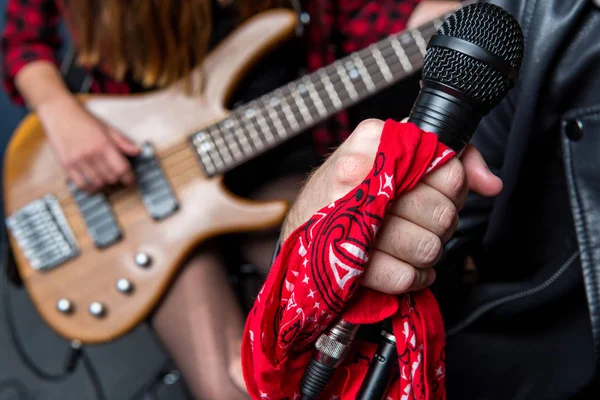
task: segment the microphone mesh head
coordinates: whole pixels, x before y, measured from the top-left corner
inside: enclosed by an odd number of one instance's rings
[[[518,70],[522,61],[524,49],[524,40],[521,27],[514,17],[502,8],[490,3],[477,3],[463,7],[447,18],[438,31],[438,35],[444,35],[458,38],[479,46],[491,52],[509,63]],[[513,86],[513,82],[497,70],[479,60],[457,51],[441,47],[433,46],[428,49],[424,59],[423,74],[423,80],[429,80],[447,85],[468,95],[488,111],[499,103]]]

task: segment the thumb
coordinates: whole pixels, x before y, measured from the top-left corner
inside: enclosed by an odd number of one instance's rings
[[[119,149],[125,154],[129,156],[134,156],[139,154],[140,150],[138,146],[133,142],[129,139],[115,130],[111,129],[109,135],[110,138],[117,147]]]
[[[470,190],[483,196],[492,197],[498,195],[502,189],[503,184],[501,179],[491,172],[481,154],[473,145],[469,144],[465,149],[461,157],[462,163],[465,169]]]

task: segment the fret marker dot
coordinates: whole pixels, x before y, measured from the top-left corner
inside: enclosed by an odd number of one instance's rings
[[[271,97],[270,104],[272,106],[277,106],[279,104],[279,100],[277,98],[273,97],[272,99]]]
[[[224,128],[229,129],[231,129],[233,126],[233,122],[230,120],[225,120],[224,123]]]
[[[298,91],[301,93],[305,93],[306,91],[307,90],[305,85],[303,84],[299,84],[298,87]]]
[[[349,71],[349,77],[353,80],[358,78],[359,76],[359,74],[357,70],[355,69],[353,69]]]
[[[252,109],[248,109],[245,114],[247,118],[253,118],[255,115],[255,111]]]

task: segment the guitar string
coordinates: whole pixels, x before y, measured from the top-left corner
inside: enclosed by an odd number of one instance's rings
[[[182,173],[176,173],[174,174],[172,170],[180,164],[190,160],[197,161],[197,155],[193,147],[187,146],[181,150],[186,150],[191,154],[185,155],[185,154],[175,163],[170,166],[165,166],[164,168],[165,174],[169,176],[172,180]],[[72,200],[71,193],[68,191],[63,192],[68,196],[66,200],[62,202],[63,207],[73,206],[77,204]],[[122,190],[120,193],[118,192],[113,195],[113,201],[125,195],[128,190]],[[344,96],[343,100],[340,98],[343,102],[350,100],[349,96]],[[298,107],[292,107],[294,113],[298,113]],[[387,65],[391,68],[396,67],[392,62]],[[177,187],[180,182],[172,182],[173,186]],[[417,53],[415,52],[407,54],[410,57]],[[384,80],[380,80],[377,83],[378,86]],[[323,95],[322,91],[318,91],[319,95]],[[166,161],[164,157],[161,161],[164,163]],[[184,152],[181,151],[176,154],[181,154]],[[289,103],[294,104],[294,101]],[[338,84],[339,80],[335,83]],[[200,166],[194,163],[194,165]],[[119,194],[123,194],[120,197]],[[70,204],[68,204],[71,199]]]
[[[119,216],[119,223],[123,225],[131,225],[140,220],[148,218],[148,214],[144,207],[138,207],[142,200],[137,196],[132,195],[124,201],[114,206],[113,210],[115,214]],[[86,249],[88,246],[95,247],[88,237],[87,228],[83,219],[80,217],[78,209],[73,204],[65,210],[65,214],[71,223],[71,228],[73,233],[80,243],[80,249]],[[175,175],[171,181],[172,186],[176,189],[186,185],[191,181],[199,177],[198,171],[188,169],[186,172]],[[73,219],[73,214],[77,214],[77,218]],[[195,157],[190,157],[189,160],[195,160]],[[192,166],[198,166],[197,163],[193,163]]]
[[[389,42],[393,39],[401,41],[401,36],[412,36],[411,31],[418,31],[422,36],[427,37],[432,34],[428,31],[432,28],[436,31],[435,24],[438,20],[434,20],[425,25],[420,28],[399,32],[373,44],[378,45],[386,41],[385,48],[379,49],[386,64],[390,69],[398,65],[398,61],[388,62],[388,57],[397,57],[394,47]],[[156,153],[159,160],[164,161],[170,157],[181,154],[182,150],[186,150],[190,144],[186,139],[181,143]],[[237,108],[231,112],[230,117],[223,119],[225,120],[237,117],[238,120],[245,120],[248,118],[241,113],[241,109],[248,108],[249,105],[257,102],[257,98],[250,102]],[[412,49],[420,49],[413,36],[412,43],[402,47],[408,59],[420,52],[413,52]],[[225,130],[225,135],[218,135],[223,141],[226,146],[227,144],[226,140],[230,140],[234,137],[239,137],[240,130],[243,136],[248,136],[243,132],[243,128],[239,129],[234,132]],[[376,58],[372,52],[363,56],[369,63],[364,65],[367,70],[374,65],[378,67]],[[311,81],[315,87],[319,86],[319,89],[313,91],[321,98],[328,94],[323,84],[320,80],[315,83]],[[292,106],[289,107],[294,109],[295,114],[298,110],[294,98],[289,98],[294,94],[286,93],[281,97]],[[331,80],[332,85],[338,93],[342,92],[338,86],[342,78],[336,73]],[[350,57],[371,51],[370,46],[352,53],[340,60],[350,59]],[[56,196],[63,199],[71,196],[71,192],[67,190],[56,194]],[[217,150],[221,161],[224,161],[222,154],[225,150]],[[216,127],[221,121],[206,128],[207,131]],[[260,106],[256,106],[262,112],[266,111]],[[330,65],[323,67],[324,69],[333,67]],[[216,171],[215,174],[228,171]],[[414,66],[415,62],[410,62],[411,66]],[[345,84],[340,87],[345,90]],[[306,76],[311,76],[315,74],[312,73]],[[192,137],[198,132],[187,137]],[[379,68],[377,71],[382,72]]]
[[[410,35],[412,30],[408,30],[387,37],[387,38],[373,44],[376,46],[383,42],[387,41],[386,47],[380,50],[384,59],[387,60],[387,57],[396,55],[394,47],[389,43],[391,39],[401,40],[399,36]],[[425,37],[431,36],[432,32],[429,31],[433,28],[433,32],[438,31],[434,24],[439,21],[441,24],[441,20],[434,20],[422,26],[422,27],[417,30]],[[189,144],[185,142],[164,151],[160,155],[164,158],[168,157],[182,147],[183,147]],[[370,47],[365,48],[350,54],[341,59],[350,58],[355,55],[359,55],[362,58],[361,53],[365,53],[369,51]],[[370,58],[366,59],[371,62],[365,65],[367,68],[377,63],[377,62],[372,53],[363,56]],[[324,89],[323,84],[319,79],[316,84],[310,80],[316,87],[318,85],[322,87],[317,91],[320,97],[324,96],[320,90]],[[340,83],[341,78],[337,72],[332,80],[332,84]],[[405,50],[416,47],[419,48],[413,37],[413,43],[405,47],[401,47]],[[254,99],[254,100],[232,111],[231,115],[234,115],[240,108],[244,108],[249,104],[257,101],[259,99]],[[302,84],[302,79],[316,74],[313,72],[293,82],[300,81]],[[232,136],[229,131],[225,131],[224,139]],[[410,54],[406,52],[408,58],[417,53],[411,52]],[[331,68],[332,64],[324,66],[323,69]],[[218,122],[212,126],[220,124]],[[210,129],[209,125],[206,129]],[[389,51],[389,53],[383,53]]]
[[[168,175],[171,184],[174,189],[184,186],[203,172],[197,162],[197,154],[192,146],[186,146],[185,150],[191,154],[186,155],[168,168],[164,169],[165,175]],[[147,213],[141,211],[130,213],[129,209],[138,209],[130,206],[142,202],[137,193],[131,190],[121,190],[121,192],[115,194],[111,200],[114,201],[120,198],[124,201],[113,205],[113,212],[118,215],[123,224],[128,224],[139,216],[147,216]],[[62,201],[61,204],[66,215],[69,216],[74,213],[79,213],[77,205],[72,198],[70,192],[68,192],[69,197],[66,201]],[[185,162],[192,163],[184,173],[173,173],[174,166],[179,166]],[[85,225],[81,224],[81,229],[72,228],[73,232],[76,236],[85,235],[87,231]],[[407,52],[408,57],[414,56],[416,53],[420,53],[420,49],[415,52]],[[349,95],[339,99],[344,102],[350,100]],[[382,83],[385,79],[381,79],[373,83],[378,85]],[[292,107],[294,112],[298,112],[298,107]],[[391,68],[395,66],[393,63],[386,64]],[[193,168],[195,165],[198,169]]]
[[[176,155],[184,155],[172,165],[164,167],[164,171],[174,189],[184,186],[192,180],[198,177],[198,173],[202,175],[203,171],[197,161],[198,154],[193,147],[189,145],[189,142],[184,142],[177,151],[165,150],[171,152],[166,156],[162,156],[159,160],[163,163],[169,158]],[[141,200],[135,191],[126,189],[113,194],[111,200],[113,201],[127,197],[123,202],[113,205],[113,212],[119,215],[122,224],[141,215],[147,216],[147,213],[143,212],[128,213],[131,204],[140,202]],[[379,49],[386,64],[391,70],[399,66],[406,72],[394,49],[389,44],[383,49]],[[69,196],[60,201],[66,216],[69,216],[72,212],[79,213],[70,191],[64,191],[57,196],[65,195]],[[419,47],[414,41],[413,44],[402,47],[413,68],[415,63],[410,60],[412,56],[418,53],[422,55]],[[335,74],[335,79],[331,79],[331,82],[338,94],[347,93],[346,89],[339,74]],[[283,96],[287,100],[290,107],[295,114],[299,113],[299,108],[289,92]],[[369,62],[364,65],[370,76],[374,74],[369,71],[369,67],[376,65],[380,74],[382,72],[371,52],[370,59],[364,59]],[[81,229],[72,228],[75,236],[86,235],[87,230],[82,223]],[[193,164],[186,167],[184,172],[173,173],[175,168],[187,162]],[[324,85],[317,85],[321,86],[316,92],[321,98],[328,93],[324,89]],[[345,102],[351,100],[350,95],[340,96],[340,101]],[[386,79],[378,79],[374,84],[378,86]],[[398,60],[389,62],[388,57],[393,57]],[[354,54],[366,51],[370,51],[370,48],[366,48]],[[237,111],[251,103],[249,103],[234,110]],[[411,48],[418,49],[415,51],[410,51]],[[246,119],[243,114],[240,119]],[[231,135],[226,136],[231,140]],[[190,154],[184,154],[187,150]],[[196,166],[198,170],[194,168],[188,168]],[[332,67],[330,65],[323,68]],[[386,51],[390,51],[389,55]],[[316,89],[316,84],[313,83]],[[165,153],[158,153],[161,155]]]
[[[384,72],[377,61],[377,57],[373,51],[372,46],[376,47],[388,68],[397,66],[397,61],[400,61],[404,73],[407,73],[400,59],[395,62],[390,63],[387,57],[399,57],[392,40],[396,40],[403,50],[408,60],[409,58],[416,53],[411,51],[408,55],[409,45],[403,47],[400,43],[403,37],[410,38],[411,42],[410,47],[421,49],[417,41],[410,30],[393,35],[388,36],[388,38],[374,44],[351,54],[339,60],[337,65],[331,64],[322,69],[336,69],[327,75],[334,75],[334,80],[331,81],[334,86],[344,79],[336,71],[346,61],[351,61],[358,57],[362,62],[363,58],[366,62],[363,66],[367,73],[369,78],[373,77],[374,73],[368,70],[373,66],[377,68],[375,72],[381,74],[385,77]],[[214,170],[213,175],[225,172],[236,166],[248,160],[241,159],[235,160],[236,156],[231,149],[231,144],[235,144],[241,155],[242,153],[240,146],[240,132],[242,137],[249,144],[248,136],[244,131],[245,125],[240,125],[238,130],[227,129],[223,131],[219,129],[220,122],[211,126],[206,128],[204,132],[210,137],[211,143],[217,150],[212,152],[206,150],[205,154],[212,165]],[[248,125],[254,126],[253,117],[246,117],[243,112],[252,111],[256,115],[256,110],[259,110],[263,118],[267,121],[264,115],[265,111],[258,98],[252,101],[247,104],[240,107],[234,111],[233,116],[230,120],[236,122],[239,120],[247,120]],[[315,88],[320,99],[327,98],[324,94],[323,89],[327,95],[327,88],[325,83],[319,78],[315,84],[312,79],[308,78],[310,82]],[[420,34],[422,38],[431,36],[430,28],[437,32],[436,23],[436,19],[421,28],[417,30]],[[297,108],[297,104],[294,98],[294,94],[299,94],[293,91],[282,96],[283,100]],[[289,84],[297,86],[306,84],[303,81],[306,77],[302,77]],[[354,61],[351,62],[355,70],[360,70],[359,65]],[[316,108],[315,102],[311,99],[306,103],[307,107],[312,103],[314,108]],[[415,64],[412,60],[408,62],[411,64],[411,73],[415,70],[414,65]],[[367,83],[360,72],[361,80],[367,89]],[[224,145],[216,145],[215,136]],[[254,129],[258,137],[258,132],[263,133],[264,140],[264,132],[260,129]],[[371,92],[367,90],[358,96],[361,97]],[[202,163],[206,165],[207,160],[201,159]],[[379,46],[383,43],[384,48],[380,50]],[[294,110],[294,118],[299,109]],[[336,87],[336,92],[341,93],[340,89]],[[300,96],[304,102],[305,98],[301,93]],[[262,143],[263,139],[259,136],[258,140]],[[346,84],[341,87],[346,91]],[[234,161],[233,162],[227,161],[226,157]],[[278,118],[283,122],[286,118]],[[255,139],[252,143],[257,147]],[[224,167],[217,167],[221,163]],[[347,75],[349,71],[343,70]],[[358,82],[353,82],[353,87]],[[269,145],[257,150],[262,150]],[[422,61],[422,53],[419,60]],[[270,126],[268,131],[271,133]],[[289,98],[290,94],[293,98]]]
[[[177,151],[173,151],[165,157],[162,153],[158,153],[161,162],[164,163],[169,159],[177,155],[184,155],[176,163],[171,165],[172,168],[179,163],[187,161],[191,159],[196,160],[198,155],[189,142],[186,141],[176,147],[180,147]],[[388,62],[390,57],[397,58],[395,51],[389,46],[381,50],[382,56],[388,68],[395,69],[395,67],[402,66],[400,61],[396,61]],[[330,81],[335,88],[338,94],[346,90],[341,78],[336,73],[336,78]],[[291,94],[288,93],[283,96],[290,106],[294,114],[299,114],[299,109]],[[61,198],[63,205],[68,206],[66,199],[71,199],[71,192],[67,190],[55,194],[57,197]],[[328,96],[323,84],[316,85],[321,82],[317,82],[317,84],[313,83],[315,87],[320,86],[320,88],[313,91],[320,97]],[[236,109],[232,114],[239,114],[238,119],[242,120],[249,119],[240,110],[248,107],[249,103]],[[408,59],[421,52],[416,44],[410,46],[419,50],[415,51],[405,51]],[[227,140],[232,140],[234,136],[239,133],[231,133],[228,130],[222,139]],[[375,65],[379,69],[376,60],[369,63],[365,63],[365,68],[368,70]],[[339,98],[343,103],[352,99],[347,96]],[[115,200],[119,198],[118,193],[113,194]],[[192,150],[191,154],[186,155],[185,151]],[[379,80],[375,85],[379,85],[384,80]],[[260,112],[266,112],[259,105]],[[164,171],[168,173],[168,166]],[[409,50],[409,45],[404,49]],[[174,177],[177,175],[169,174],[167,174]],[[123,190],[120,192],[127,192],[127,190]],[[250,119],[249,124],[253,123]],[[411,65],[416,64],[413,61]],[[207,130],[212,128],[208,126]],[[368,48],[360,51],[368,50]],[[386,53],[389,49],[390,53]],[[370,71],[370,75],[374,74]],[[362,91],[361,95],[365,94]]]

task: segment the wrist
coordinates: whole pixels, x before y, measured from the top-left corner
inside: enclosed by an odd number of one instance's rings
[[[70,113],[75,109],[80,108],[81,106],[74,96],[69,93],[65,94],[60,94],[41,102],[37,104],[34,110],[42,122],[46,122],[51,118],[55,118],[58,116],[64,116]]]

